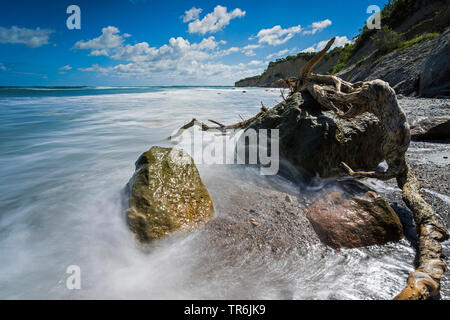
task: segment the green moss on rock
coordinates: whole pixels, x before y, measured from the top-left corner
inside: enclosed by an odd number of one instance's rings
[[[136,163],[136,171],[126,187],[129,195],[127,215],[127,221],[131,229],[141,242],[146,242],[164,237],[178,230],[182,232],[189,232],[204,224],[212,217],[214,210],[212,201],[208,192],[202,181],[192,158],[185,151],[169,148],[154,147],[140,156]]]

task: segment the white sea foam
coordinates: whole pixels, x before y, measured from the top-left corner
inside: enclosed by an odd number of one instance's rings
[[[0,159],[0,298],[34,298],[47,299],[70,298],[135,298],[139,299],[188,298],[280,298],[280,292],[287,288],[291,293],[286,297],[295,299],[322,298],[391,298],[405,282],[414,254],[406,243],[365,250],[346,250],[330,254],[325,261],[312,251],[308,256],[291,255],[281,260],[271,260],[251,270],[245,269],[245,261],[252,261],[252,254],[242,258],[242,268],[222,269],[207,277],[192,271],[200,257],[195,253],[196,233],[184,238],[165,240],[149,254],[140,250],[126,224],[121,209],[121,191],[134,172],[134,163],[140,154],[154,145],[166,145],[165,139],[175,130],[195,117],[200,120],[214,119],[227,124],[240,121],[240,115],[247,119],[258,112],[262,101],[269,108],[281,100],[277,90],[247,89],[245,93],[238,89],[194,88],[190,89],[164,89],[152,92],[85,96],[0,98],[0,145],[2,152]],[[81,269],[81,290],[67,290],[65,282],[68,276],[65,269],[70,265],[78,265]],[[202,177],[210,190],[220,190],[226,199],[227,188],[212,183],[216,171],[200,167]],[[215,203],[225,200],[215,197]],[[230,178],[230,189],[234,181]]]

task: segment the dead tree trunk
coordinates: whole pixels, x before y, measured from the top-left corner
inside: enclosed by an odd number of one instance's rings
[[[298,91],[308,91],[315,100],[326,109],[334,111],[340,116],[349,119],[365,112],[370,112],[378,118],[385,131],[384,141],[381,146],[385,159],[389,166],[387,171],[354,172],[346,163],[342,164],[347,173],[356,178],[374,178],[384,180],[396,178],[399,186],[403,193],[403,199],[408,208],[412,211],[419,239],[419,266],[408,278],[406,288],[394,299],[401,300],[413,300],[426,299],[438,295],[440,290],[440,281],[448,267],[441,257],[442,251],[441,242],[448,240],[449,236],[448,230],[440,223],[433,209],[420,195],[420,186],[406,161],[405,154],[410,144],[410,130],[404,112],[398,104],[394,90],[387,83],[380,80],[354,83],[350,83],[332,75],[319,75],[311,74],[311,70],[326,54],[334,42],[334,38],[328,42],[325,48],[309,61],[300,72],[300,77],[285,79],[285,86],[291,90],[290,95]],[[219,126],[211,127],[194,119],[189,123],[181,128],[172,138],[179,136],[185,130],[195,125],[200,126],[203,131],[214,129],[224,131],[228,129],[244,129],[267,111],[264,107],[255,117],[236,124],[227,126],[215,121],[209,120]]]
[[[190,122],[183,126],[173,135],[167,138],[169,140],[173,140],[178,137],[182,135],[184,131],[195,126],[200,127],[202,131],[216,130],[221,132],[225,134],[227,130],[233,130],[244,129],[248,127],[251,123],[260,117],[267,112],[267,108],[262,105],[261,111],[255,116],[251,118],[232,125],[224,125],[217,121],[213,120],[207,120],[217,125],[215,126],[210,126],[194,118]]]
[[[413,213],[416,226],[417,233],[419,237],[419,258],[418,267],[414,272],[409,275],[405,289],[400,294],[395,297],[396,300],[424,300],[439,294],[440,288],[440,281],[447,269],[446,263],[442,259],[442,247],[441,243],[449,238],[447,229],[439,222],[433,209],[420,195],[420,185],[408,166],[407,169],[403,175],[397,179],[399,187],[403,190],[403,200]]]
[[[306,90],[324,107],[346,118],[350,118],[365,112],[370,112],[376,116],[385,130],[384,140],[381,146],[385,159],[389,166],[387,171],[356,172],[343,162],[344,169],[352,176],[358,178],[370,177],[385,180],[397,178],[398,186],[402,189],[403,199],[408,208],[412,211],[419,240],[419,266],[408,278],[406,288],[394,299],[401,300],[413,300],[426,299],[438,295],[440,290],[440,281],[447,269],[446,263],[442,259],[442,242],[449,239],[449,232],[439,221],[432,207],[421,197],[419,183],[413,174],[406,160],[405,155],[410,143],[410,130],[404,112],[398,104],[394,90],[385,82],[377,80],[352,84],[344,81],[334,76],[310,75],[311,68],[324,56],[324,51],[317,55],[318,59],[312,59],[312,63],[305,66],[297,83],[302,84],[297,90]],[[330,47],[334,40],[334,37],[328,44],[325,50]],[[350,108],[345,110],[345,106]]]

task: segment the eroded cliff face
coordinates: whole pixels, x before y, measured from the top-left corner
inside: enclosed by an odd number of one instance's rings
[[[393,87],[397,94],[401,94],[411,96],[426,96],[430,97],[443,96],[450,96],[450,68],[448,63],[449,59],[450,27],[442,35],[432,40],[416,44],[403,50],[392,52],[378,59],[375,55],[370,55],[365,59],[350,66],[341,71],[336,75],[343,79],[351,82],[366,81],[381,79],[387,82]]]
[[[417,40],[420,36],[433,33],[440,36],[413,43],[385,54],[378,51],[372,38],[378,30],[367,30],[359,35],[349,59],[344,62],[338,60],[341,56],[341,50],[333,50],[316,66],[313,72],[323,74],[331,73],[338,63],[340,71],[336,75],[345,80],[353,82],[380,79],[387,82],[395,89],[396,93],[408,96],[439,97],[450,96],[449,44],[450,36],[450,0],[416,0],[411,2],[407,12],[398,12],[403,10],[398,10],[382,22],[396,32],[404,42]],[[283,83],[280,79],[299,76],[299,72],[308,60],[308,56],[299,55],[295,58],[270,64],[263,74],[236,82],[235,87],[283,87]]]
[[[235,87],[266,87],[283,88],[283,82],[279,80],[291,77],[297,77],[301,68],[308,62],[310,57],[306,56],[297,56],[299,57],[282,62],[271,64],[264,73],[258,76],[243,79],[235,83]],[[327,74],[332,70],[339,58],[339,53],[335,51],[328,54],[317,64],[313,70],[314,73]]]

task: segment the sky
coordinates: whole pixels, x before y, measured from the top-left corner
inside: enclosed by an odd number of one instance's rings
[[[233,85],[238,79],[259,74],[266,69],[269,62],[289,55],[320,50],[330,38],[337,36],[335,46],[341,46],[352,41],[369,17],[366,9],[371,5],[378,5],[381,9],[388,0],[291,0],[198,1],[124,0],[0,0],[0,86],[155,86],[178,85]],[[78,11],[66,10],[72,5],[79,7],[79,21],[75,15]]]

